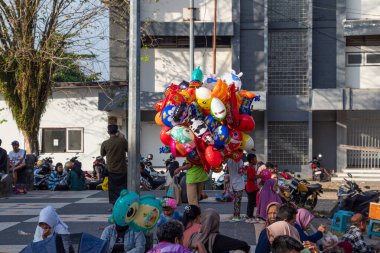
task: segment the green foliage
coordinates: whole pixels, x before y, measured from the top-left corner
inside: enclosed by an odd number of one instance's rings
[[[7,122],[7,120],[5,119],[1,119],[0,117],[0,124]],[[0,112],[6,109],[4,108],[0,108]]]

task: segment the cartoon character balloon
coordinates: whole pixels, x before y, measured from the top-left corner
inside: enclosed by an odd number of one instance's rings
[[[254,147],[254,142],[251,136],[247,135],[249,134],[242,133],[242,141],[240,145],[239,149],[248,151],[253,149]]]
[[[220,126],[219,126],[214,130],[213,135],[214,142],[214,146],[218,147],[222,147],[228,139],[229,137],[229,132],[228,128],[224,125]]]
[[[195,88],[200,87],[202,86],[203,74],[203,73],[199,66],[193,71],[192,75],[192,79],[190,83],[190,87],[194,87]]]
[[[206,77],[203,81],[203,87],[205,87],[209,89],[209,90],[213,90],[214,86],[216,85],[218,80],[215,74],[210,74],[210,75]]]
[[[194,135],[190,129],[184,126],[174,126],[170,131],[171,136],[173,139],[174,140],[182,144],[189,143],[193,142],[195,137],[194,136]]]
[[[125,226],[132,222],[139,208],[139,202],[140,198],[139,195],[134,192],[130,192],[127,190],[123,190],[120,194],[120,196],[115,203],[112,214],[108,219],[109,223],[116,224],[120,226]]]
[[[211,91],[208,89],[204,87],[201,87],[196,89],[196,96],[197,102],[200,107],[205,110],[210,110],[211,100],[212,100],[211,95]]]
[[[224,146],[227,152],[231,152],[236,150],[239,148],[240,144],[242,141],[242,135],[240,131],[234,129],[230,131],[229,136],[229,140]]]
[[[199,119],[194,118],[190,119],[190,128],[195,135],[196,136],[199,138],[201,138],[205,143],[209,145],[213,145],[214,144],[214,140],[213,140],[211,131],[207,128],[207,126],[204,121],[200,119]]]
[[[221,121],[225,118],[227,113],[225,105],[221,102],[221,100],[217,98],[213,98],[211,102],[211,113],[214,117],[216,120]]]
[[[240,79],[243,75],[243,73],[241,72],[237,74],[235,70],[232,70],[231,73],[228,74],[223,77],[223,79],[230,87],[233,84],[235,84],[235,87],[237,91],[241,89],[242,85],[241,79]]]
[[[166,125],[164,126],[172,127],[176,125],[176,124],[173,119],[173,115],[176,108],[176,106],[174,105],[167,105],[163,110],[161,114],[162,120],[162,122]]]
[[[163,144],[167,146],[169,146],[172,140],[172,138],[170,134],[170,132],[167,132],[172,128],[164,126],[166,127],[163,127],[161,131],[160,132],[160,139]]]
[[[244,114],[251,115],[251,106],[253,101],[256,96],[254,93],[248,91],[242,90],[239,94],[242,99],[242,100],[239,112],[241,113],[239,114]]]
[[[220,79],[219,78],[216,84],[212,90],[211,95],[211,96],[215,98],[219,98],[223,103],[226,103],[228,100],[230,96],[230,91],[229,93],[228,85]]]
[[[189,117],[192,117],[200,119],[204,119],[204,115],[201,109],[197,103],[195,102],[194,102],[189,105],[188,113]]]
[[[218,128],[219,123],[212,115],[208,115],[205,119],[206,120],[204,120],[207,126],[210,131],[214,131],[216,128],[217,126]]]
[[[183,102],[177,106],[176,107],[173,113],[173,121],[177,124],[181,124],[186,118],[188,114],[188,106],[186,102]]]

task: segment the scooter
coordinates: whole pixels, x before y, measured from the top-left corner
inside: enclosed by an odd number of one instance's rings
[[[149,173],[151,177],[164,177],[165,175],[163,174],[166,174],[162,171],[159,172],[154,169],[152,165],[153,156],[152,154],[148,154],[146,158],[142,158],[142,161],[144,165],[145,170]]]
[[[338,210],[342,210],[351,211],[355,213],[361,213],[368,216],[369,210],[370,202],[379,202],[380,198],[380,191],[376,191],[372,190],[363,192],[362,190],[352,178],[352,176],[350,173],[346,173],[351,180],[344,179],[346,183],[340,186],[337,192],[338,201],[336,205],[332,210],[332,214]],[[365,189],[370,189],[370,187],[366,185]]]
[[[326,168],[321,165],[322,155],[320,154],[319,153],[318,157],[313,157],[312,161],[308,162],[311,164],[312,172],[312,180],[322,182],[331,181],[331,175]]]

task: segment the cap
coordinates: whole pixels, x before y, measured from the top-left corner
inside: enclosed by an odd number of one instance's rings
[[[15,145],[19,146],[19,142],[16,140],[14,140],[11,144],[12,146]]]

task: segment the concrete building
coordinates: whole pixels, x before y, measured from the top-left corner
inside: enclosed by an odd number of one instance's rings
[[[312,157],[320,153],[323,155],[323,164],[329,169],[340,171],[348,169],[374,174],[379,166],[378,152],[365,151],[365,147],[380,147],[380,99],[378,86],[380,67],[380,41],[379,0],[233,0],[218,0],[217,35],[217,74],[227,72],[231,69],[243,72],[243,88],[261,94],[262,100],[257,105],[254,114],[257,129],[252,133],[259,159],[277,164],[282,168],[288,168],[311,175],[311,170],[308,164]],[[155,45],[142,48],[141,78],[142,118],[142,154],[158,154],[160,128],[154,124],[154,102],[161,98],[164,87],[171,83],[189,79],[188,66],[188,44],[189,25],[186,20],[188,0],[161,0],[157,2],[144,0],[141,3],[141,18],[145,22],[144,27],[155,40]],[[197,0],[195,4],[195,62],[207,74],[211,72],[211,48],[213,0]],[[127,52],[125,46],[127,34],[124,28],[110,22],[110,69],[111,81],[127,81]],[[112,101],[106,99],[106,94],[99,94],[99,109],[104,110],[117,117],[125,124],[125,108],[117,106],[122,95],[113,97]],[[158,166],[162,164],[161,156],[157,156],[154,165]],[[344,149],[342,145],[355,146],[357,150]]]

